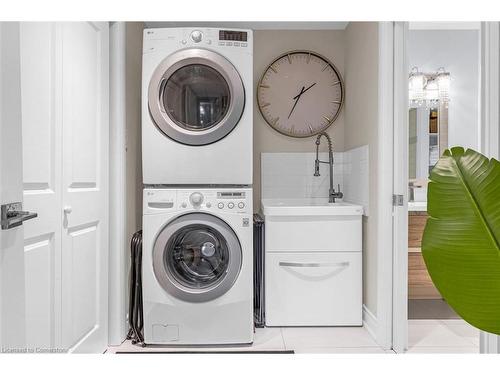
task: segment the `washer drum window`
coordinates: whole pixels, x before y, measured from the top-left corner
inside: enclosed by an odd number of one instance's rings
[[[213,143],[225,137],[236,127],[243,113],[245,102],[245,95],[243,83],[236,69],[227,59],[212,51],[201,49],[188,49],[173,54],[164,59],[154,72],[149,85],[148,100],[150,114],[157,127],[167,136],[178,142],[189,145],[203,145]]]
[[[180,299],[191,302],[202,302],[218,298],[230,289],[238,277],[241,267],[242,257],[241,246],[234,231],[221,219],[212,215],[203,213],[190,213],[177,218],[165,226],[157,237],[153,250],[153,267],[155,275],[158,281],[167,292]]]

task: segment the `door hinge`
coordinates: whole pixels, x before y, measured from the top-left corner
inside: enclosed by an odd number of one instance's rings
[[[403,206],[404,204],[404,196],[400,194],[393,194],[393,200],[392,198],[393,204],[393,206]]]

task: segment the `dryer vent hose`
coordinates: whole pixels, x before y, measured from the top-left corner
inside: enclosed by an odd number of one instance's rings
[[[132,237],[131,242],[131,259],[129,291],[129,331],[127,337],[134,344],[145,346],[144,342],[143,329],[144,324],[143,315],[142,277],[142,230],[138,230]]]

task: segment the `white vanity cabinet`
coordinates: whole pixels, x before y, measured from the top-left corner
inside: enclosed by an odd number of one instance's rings
[[[362,326],[362,207],[342,202],[330,205],[319,200],[301,199],[288,200],[262,199],[262,209],[265,219],[265,292],[266,326]]]

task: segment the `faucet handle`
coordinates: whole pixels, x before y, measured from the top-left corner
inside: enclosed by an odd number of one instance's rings
[[[337,198],[343,199],[341,198],[343,198],[343,194],[340,190],[340,184],[338,184],[338,190],[336,194]]]
[[[315,162],[315,167],[314,176],[316,177],[320,176],[319,166],[320,164],[318,159],[316,159]]]

